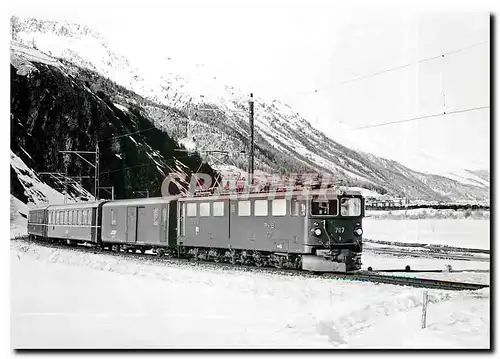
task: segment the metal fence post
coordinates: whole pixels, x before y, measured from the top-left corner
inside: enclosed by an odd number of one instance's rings
[[[423,299],[422,316],[422,329],[426,328],[426,318],[428,299],[428,292],[426,291],[424,291],[423,295]]]

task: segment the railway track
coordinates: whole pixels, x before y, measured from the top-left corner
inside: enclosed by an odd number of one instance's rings
[[[340,274],[333,274],[334,278],[338,278],[341,276],[350,280],[379,283],[422,288],[448,290],[452,290],[456,291],[463,290],[477,290],[489,287],[489,285],[484,284],[457,282],[447,281],[432,279],[417,278],[413,277],[393,276],[378,274],[371,272],[359,272],[355,273],[338,275]]]
[[[127,260],[132,259],[150,262],[178,265],[200,266],[206,268],[211,268],[221,270],[225,270],[249,272],[261,272],[292,276],[297,276],[313,278],[324,278],[385,284],[423,288],[446,290],[477,290],[489,287],[489,285],[484,284],[457,282],[401,276],[385,275],[367,271],[360,271],[352,273],[313,273],[289,269],[282,269],[270,267],[256,267],[244,265],[234,265],[227,263],[220,263],[200,261],[192,261],[184,258],[162,257],[152,254],[148,254],[125,252],[105,251],[99,250],[94,247],[82,245],[72,246],[56,243],[48,243],[44,241],[36,240],[29,240],[26,238],[18,238],[26,242],[49,248],[56,248],[83,253],[104,254],[121,258]]]

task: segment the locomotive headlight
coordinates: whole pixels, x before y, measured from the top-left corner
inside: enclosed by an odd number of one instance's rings
[[[322,232],[320,228],[316,228],[315,230],[314,228],[314,235],[319,237],[320,235],[321,237]]]
[[[360,236],[364,233],[363,232],[362,228],[357,228],[354,230],[354,234],[358,236]]]

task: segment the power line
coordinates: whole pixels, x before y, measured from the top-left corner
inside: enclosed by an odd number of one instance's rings
[[[116,136],[101,140],[98,141],[101,142],[106,141],[123,137],[128,136],[130,135],[139,133],[149,131],[157,128],[154,126],[149,128],[137,131],[128,133],[121,135]]]
[[[400,123],[413,121],[430,118],[443,116],[453,114],[479,110],[490,108],[490,106],[483,106],[479,107],[471,108],[466,109],[451,111],[423,116],[407,119],[397,121],[393,121],[379,124],[369,125],[350,129],[350,131],[364,129],[377,127]]]
[[[371,77],[378,76],[378,75],[393,71],[408,67],[416,64],[433,60],[444,57],[444,56],[457,53],[471,48],[479,46],[490,42],[488,41],[485,41],[478,43],[454,50],[431,57],[412,62],[406,64],[373,73],[344,81],[340,82],[340,84],[344,84],[353,82],[357,81]]]
[[[144,167],[147,166],[156,165],[162,167],[156,163],[150,162],[150,163],[139,165],[131,166],[115,170],[113,170],[105,172],[101,172],[100,175],[112,173],[126,170],[134,168]]]
[[[487,40],[481,42],[470,45],[457,49],[427,58],[411,62],[406,64],[383,70],[373,73],[353,78],[336,83],[319,87],[313,90],[302,91],[297,93],[293,96],[287,96],[283,99],[292,98],[297,98],[302,96],[306,96],[317,93],[325,89],[350,83],[377,76],[386,73],[394,71],[408,67],[412,65],[437,59],[449,55],[455,54],[466,50],[472,48],[485,44],[490,42]]]

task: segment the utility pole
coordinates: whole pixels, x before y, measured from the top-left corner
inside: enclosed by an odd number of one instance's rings
[[[248,181],[249,186],[253,184],[254,166],[254,104],[253,93],[250,94],[249,105],[249,117],[250,135],[249,158],[249,166]]]
[[[67,204],[68,190],[68,181],[67,172],[67,168],[66,166],[65,175],[65,185],[64,200],[64,204]]]
[[[96,142],[96,146],[95,155],[96,156],[95,163],[95,199],[97,202],[98,198],[99,178],[99,151],[98,142]]]

